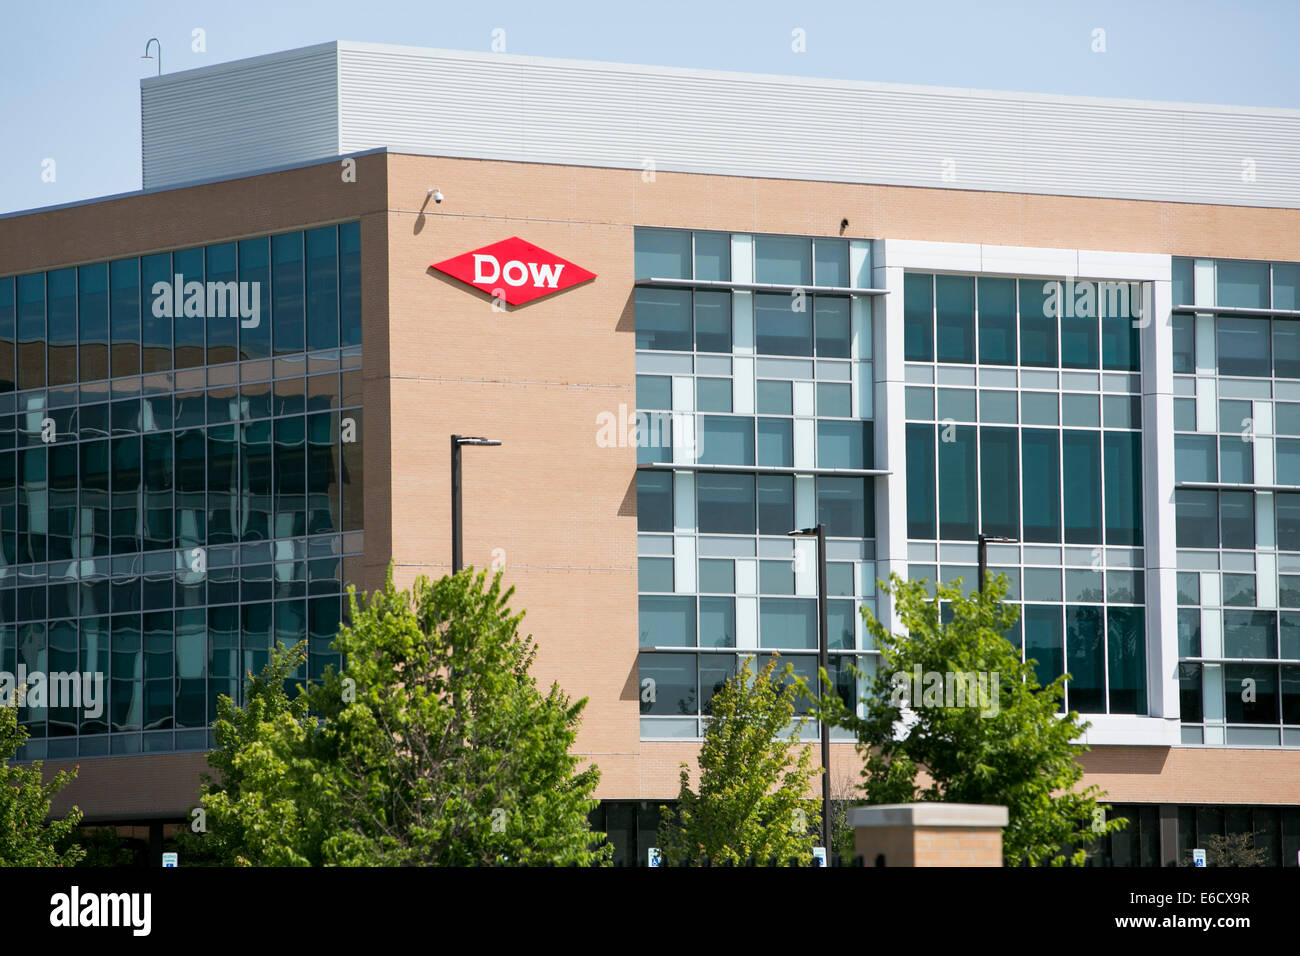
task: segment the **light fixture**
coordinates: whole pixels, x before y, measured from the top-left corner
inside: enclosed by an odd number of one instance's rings
[[[148,40],[146,44],[146,49],[144,55],[139,59],[146,60],[152,60],[155,58],[149,54],[149,49],[152,44],[157,44],[158,48],[158,54],[157,58],[158,64],[158,75],[161,75],[161,42],[155,37]]]

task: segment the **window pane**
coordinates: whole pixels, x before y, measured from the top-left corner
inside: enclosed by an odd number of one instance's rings
[[[695,232],[694,237],[695,279],[718,281],[727,281],[731,280],[730,233],[713,233]],[[638,271],[638,278],[642,274]]]
[[[697,510],[699,531],[703,533],[755,534],[755,483],[753,475],[700,473],[696,475],[697,489]]]
[[[1095,309],[1079,308],[1086,305],[1077,298],[1082,289],[1092,288],[1092,283],[1081,283],[1074,288],[1076,305],[1071,305],[1066,298],[1059,299],[1063,311],[1060,317],[1060,335],[1061,365],[1065,368],[1083,368],[1096,369],[1099,365],[1099,343],[1098,320]],[[1071,284],[1061,283],[1063,298],[1071,293]]]
[[[636,401],[638,410],[671,410],[671,386],[672,380],[670,376],[638,375],[636,379]]]
[[[1223,602],[1224,606],[1252,607],[1256,606],[1256,579],[1254,574],[1246,574],[1224,573],[1222,581],[1223,587]]]
[[[1062,465],[1063,481],[1062,498],[1064,505],[1064,534],[1066,543],[1101,543],[1101,503],[1100,496],[1102,481],[1100,454],[1100,442],[1098,433],[1066,430],[1062,432]]]
[[[1176,533],[1176,545],[1183,548],[1218,548],[1218,494],[1214,491],[1196,491],[1183,489],[1175,491]]]
[[[361,231],[359,221],[339,224],[340,266],[340,345],[345,348],[362,345],[361,304]],[[242,272],[243,262],[243,243],[241,243],[241,279],[246,279]],[[264,304],[260,315],[266,316],[268,311]],[[264,288],[263,296],[270,291]]]
[[[737,657],[733,655],[696,655],[699,659],[701,710],[702,714],[710,714],[712,698],[725,686],[727,680],[737,673]]]
[[[931,420],[935,419],[934,396],[934,389],[927,387],[905,387],[905,419],[910,420]]]
[[[1180,608],[1177,613],[1179,657],[1201,657],[1201,613],[1199,608]]]
[[[339,347],[339,292],[338,227],[327,226],[306,231],[307,348],[314,350],[332,349]]]
[[[77,381],[77,306],[76,269],[69,268],[49,272],[47,277],[49,301],[48,306],[48,330],[47,334],[49,386],[71,384]]]
[[[1199,435],[1176,435],[1174,440],[1175,448],[1175,470],[1176,480],[1182,482],[1217,482],[1216,441],[1215,436]]]
[[[793,476],[758,476],[757,481],[758,511],[759,534],[783,535],[794,528],[794,505]]]
[[[812,285],[811,241],[805,238],[789,237],[757,236],[754,241],[757,282],[799,286]]]
[[[1268,665],[1224,665],[1225,717],[1229,723],[1276,724],[1279,719],[1278,706],[1277,667]],[[1253,695],[1244,693],[1246,688],[1253,688]]]
[[[840,477],[817,477],[816,488],[818,511],[818,522],[825,523],[827,535],[842,537],[874,537],[874,485],[870,485],[871,479]]]
[[[221,283],[220,287],[209,287],[213,292],[207,297],[212,301],[206,311],[207,339],[207,364],[231,362],[237,359],[238,335],[241,323],[240,312],[241,305],[240,290],[237,284],[237,248],[234,242],[207,247],[205,251],[206,280],[211,283]]]
[[[15,284],[13,278],[0,278],[0,393],[12,391],[16,388],[16,336],[14,290]]]
[[[938,393],[937,413],[940,420],[952,420],[966,422],[976,421],[976,389],[951,389],[939,388]]]
[[[1058,396],[1053,393],[1021,392],[1020,397],[1022,422],[1026,425],[1055,425],[1059,424],[1058,407]]]
[[[820,468],[871,468],[871,423],[859,421],[833,421],[819,420],[816,425],[817,435],[817,463]]]
[[[735,599],[728,597],[701,597],[700,602],[700,647],[736,647]]]
[[[1005,428],[981,428],[980,433],[981,530],[985,534],[1019,538],[1019,484],[1018,437],[1016,429]]]
[[[1193,315],[1173,315],[1172,320],[1174,373],[1195,373],[1195,320]]]
[[[758,418],[757,422],[758,442],[758,465],[788,467],[793,467],[792,428],[792,420],[777,418]]]
[[[935,491],[936,473],[935,467],[934,426],[925,424],[906,424],[907,503],[908,519],[907,533],[909,538],[932,539],[936,537]]]
[[[731,379],[709,378],[696,378],[697,406],[698,411],[731,412],[733,408],[733,389]]]
[[[847,240],[818,238],[814,240],[815,260],[814,282],[817,286],[826,286],[847,287],[851,285],[849,274],[849,246]]]
[[[1058,433],[1053,430],[1024,429],[1021,436],[1022,446],[1022,487],[1034,490],[1033,494],[1025,496],[1023,522],[1024,541],[1033,542],[1057,542],[1061,541],[1060,510],[1060,481]]]
[[[978,477],[976,471],[976,428],[966,426],[945,426],[940,431],[938,457],[940,537],[944,539],[961,539],[972,540],[976,537]]]
[[[238,245],[238,267],[240,282],[250,283],[250,298],[253,291],[251,284],[256,283],[257,298],[259,302],[255,325],[251,318],[247,326],[240,325],[239,334],[241,359],[265,358],[271,354],[272,323],[271,303],[272,299],[269,244],[267,237],[241,241]],[[355,320],[359,333],[359,275],[355,293],[357,314]]]
[[[1269,264],[1265,263],[1218,260],[1216,264],[1217,296],[1216,301],[1219,306],[1257,308],[1269,308]]]
[[[696,646],[696,613],[695,598],[687,596],[641,595],[639,599],[639,626],[641,646]]]
[[[1137,371],[1140,367],[1141,283],[1116,282],[1112,283],[1098,283],[1099,309],[1101,313],[1101,348],[1102,368],[1109,369]],[[1119,294],[1119,301],[1110,300],[1108,289],[1115,289]]]
[[[1226,483],[1244,483],[1248,484],[1253,482],[1253,445],[1242,435],[1221,436],[1219,441],[1221,476],[1220,480]]]
[[[1064,394],[1061,398],[1061,410],[1062,424],[1066,426],[1081,427],[1098,427],[1100,423],[1099,403],[1097,395],[1089,394]]]
[[[975,361],[974,281],[972,277],[936,275],[936,359],[940,362],[971,363]]]
[[[1027,366],[1058,367],[1057,340],[1058,331],[1056,313],[1053,303],[1048,301],[1048,290],[1056,288],[1057,284],[1030,279],[1021,279],[1018,284],[1019,296],[1021,364]]]
[[[1066,670],[1072,675],[1068,685],[1068,708],[1083,713],[1097,713],[1105,711],[1102,630],[1102,608],[1089,606],[1066,606],[1066,643],[1067,649]]]
[[[635,273],[637,278],[692,278],[691,265],[691,232],[685,231],[650,229],[636,229],[634,236]]]
[[[817,605],[814,599],[762,597],[760,601],[760,648],[811,649],[817,647]]]
[[[45,387],[46,383],[46,278],[44,273],[36,273],[17,277],[17,297],[18,389]]]
[[[835,417],[844,418],[851,417],[851,388],[848,384],[828,383],[817,383],[816,389],[817,415],[823,417]]]
[[[700,591],[706,593],[715,593],[730,594],[735,592],[735,584],[734,561],[727,559],[700,559],[699,564],[699,581]]]
[[[1109,545],[1140,545],[1142,541],[1142,470],[1140,433],[1136,432],[1105,432],[1104,437],[1105,475],[1106,539]]]
[[[644,532],[671,532],[673,528],[672,472],[638,471],[636,477],[638,530]]]
[[[815,296],[814,302],[816,341],[816,353],[818,357],[849,358],[851,353],[851,340],[850,299],[831,296]]]
[[[1257,610],[1223,610],[1224,642],[1224,656],[1246,658],[1277,658],[1276,612]]]
[[[1273,350],[1274,375],[1278,377],[1300,378],[1300,320],[1286,319],[1273,319]]]
[[[1278,484],[1287,485],[1300,485],[1300,440],[1292,439],[1276,439],[1276,476]]]
[[[184,309],[179,310],[173,309],[174,364],[176,368],[187,368],[203,366],[205,359],[205,321],[192,315],[187,316]],[[204,250],[200,248],[175,251],[172,256],[173,269],[181,278],[182,283],[187,286],[192,282],[202,284],[205,280]]]
[[[1144,609],[1140,607],[1112,607],[1107,612],[1108,667],[1110,684],[1109,695],[1109,712],[1119,714],[1146,714],[1146,649],[1144,619]]]
[[[1172,261],[1172,306],[1194,305],[1193,283],[1194,279],[1194,259],[1175,257]]]
[[[754,298],[756,351],[760,354],[806,356],[812,356],[812,313],[806,300],[778,294],[756,294]],[[804,311],[795,311],[800,305]]]
[[[640,710],[641,715],[679,716],[696,714],[697,704],[696,654],[672,653],[661,654],[643,653],[638,656],[638,678],[641,686],[653,687],[654,694],[641,695]],[[646,635],[643,628],[643,644],[647,643],[644,639]]]
[[[765,560],[759,562],[759,590],[760,594],[779,595],[793,595],[795,590],[795,575],[792,561],[786,560]]]
[[[640,557],[638,561],[638,590],[642,592],[674,592],[674,563],[672,558],[662,558]]]
[[[731,298],[729,293],[714,291],[695,291],[694,296],[694,308],[696,349],[700,351],[728,353],[732,351],[732,319]]]
[[[714,416],[705,415],[700,417],[700,443],[698,461],[703,464],[730,464],[751,465],[755,463],[754,419],[748,417]]]
[[[1271,360],[1269,339],[1270,325],[1268,319],[1241,318],[1219,315],[1216,320],[1217,334],[1218,371],[1222,375],[1267,377],[1271,375]]]
[[[928,274],[917,274],[909,273],[904,275],[904,351],[906,360],[928,362],[934,360],[933,276]]]
[[[1256,541],[1254,519],[1255,515],[1254,496],[1253,492],[1233,492],[1225,491],[1220,494],[1221,542],[1223,548],[1254,550]]]
[[[690,290],[637,288],[634,293],[634,301],[636,348],[645,349],[690,351],[692,347],[692,322],[691,317],[692,299]]]
[[[1300,494],[1280,492],[1274,495],[1275,501],[1277,532],[1277,545],[1280,550],[1300,551]]]
[[[781,381],[757,381],[757,410],[759,414],[792,414],[792,383]]]
[[[979,360],[983,364],[1017,365],[1015,280],[1009,279],[980,277],[978,282]]]
[[[979,395],[980,417],[980,422],[1015,424],[1017,420],[1017,397],[1016,392],[981,390]]]
[[[1036,661],[1034,669],[1039,684],[1045,687],[1064,672],[1064,633],[1062,621],[1062,608],[1058,605],[1040,605],[1026,604],[1023,610],[1025,650],[1025,661]]]

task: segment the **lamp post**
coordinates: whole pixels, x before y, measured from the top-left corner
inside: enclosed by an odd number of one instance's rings
[[[156,38],[150,38],[146,44],[146,49],[144,55],[140,58],[143,60],[153,60],[154,58],[149,53],[150,45],[157,44],[158,50],[158,75],[161,75],[161,42]]]
[[[790,531],[787,536],[798,537],[815,537],[817,542],[818,564],[817,604],[818,608],[818,650],[819,672],[818,681],[819,701],[826,691],[821,685],[820,671],[825,671],[829,679],[828,646],[826,528],[823,522],[814,527]],[[829,867],[832,851],[830,813],[831,806],[830,755],[830,736],[828,724],[823,718],[820,723],[822,776],[822,838]]]
[[[984,594],[987,575],[987,543],[991,541],[997,543],[1013,543],[1017,540],[1009,537],[979,533],[978,538],[978,589],[980,594]]]
[[[452,506],[452,570],[453,574],[462,569],[463,563],[462,520],[462,482],[461,449],[462,445],[489,446],[498,446],[502,443],[498,440],[452,434],[451,439],[451,484]]]

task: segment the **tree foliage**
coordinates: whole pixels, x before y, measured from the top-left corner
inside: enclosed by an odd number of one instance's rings
[[[63,818],[47,822],[52,798],[75,777],[75,772],[59,771],[48,784],[42,782],[42,764],[39,760],[26,767],[8,763],[28,737],[28,731],[17,723],[17,706],[0,706],[0,866],[43,867],[76,865],[86,852],[71,840],[83,814],[75,807]]]
[[[825,696],[818,709],[833,723],[854,731],[865,762],[863,790],[869,804],[927,801],[1006,805],[1010,822],[1004,833],[1004,857],[1010,864],[1084,865],[1088,843],[1127,824],[1125,819],[1103,820],[1097,800],[1105,795],[1094,786],[1077,789],[1084,772],[1076,757],[1089,748],[1076,743],[1088,726],[1073,711],[1059,716],[1067,674],[1044,687],[1037,682],[1033,661],[1021,662],[1018,649],[1003,636],[1014,627],[1019,609],[1003,602],[1007,582],[1001,574],[989,582],[984,593],[963,594],[958,585],[937,585],[936,600],[929,597],[925,582],[908,582],[893,574],[887,589],[893,596],[905,632],[893,634],[864,608],[863,614],[881,656],[860,718],[836,696]],[[988,700],[955,707],[945,694],[938,706],[924,694],[916,700],[915,675],[984,675]],[[1085,847],[1066,854],[1066,844]]]
[[[798,720],[793,731],[789,730],[799,692],[789,665],[780,673],[775,672],[777,660],[774,656],[756,679],[747,660],[712,698],[711,710],[698,760],[700,773],[698,792],[691,789],[688,765],[682,764],[677,808],[663,808],[659,832],[660,854],[669,865],[688,865],[708,861],[714,865],[741,864],[749,861],[810,864],[820,822],[819,802],[805,798],[811,781],[821,770],[813,764],[811,749],[802,745],[792,760],[806,717]]]
[[[555,684],[543,695],[529,671],[537,654],[534,642],[517,631],[522,618],[509,609],[513,589],[502,590],[501,577],[466,571],[434,581],[420,577],[409,591],[395,589],[390,571],[384,588],[360,599],[351,591],[351,624],[341,628],[335,643],[345,662],[340,673],[328,668],[321,682],[294,700],[283,693],[287,677],[302,663],[303,646],[274,655],[262,676],[251,682],[244,709],[223,698],[212,766],[221,772],[221,782],[204,788],[207,837],[227,861],[257,865],[384,865],[567,864],[605,862],[612,851],[587,824],[600,771],[570,753],[586,700],[572,702]]]

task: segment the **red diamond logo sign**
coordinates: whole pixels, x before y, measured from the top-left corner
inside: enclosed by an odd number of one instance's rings
[[[564,290],[595,278],[596,274],[518,237],[511,238],[432,264],[432,268],[515,306]]]

